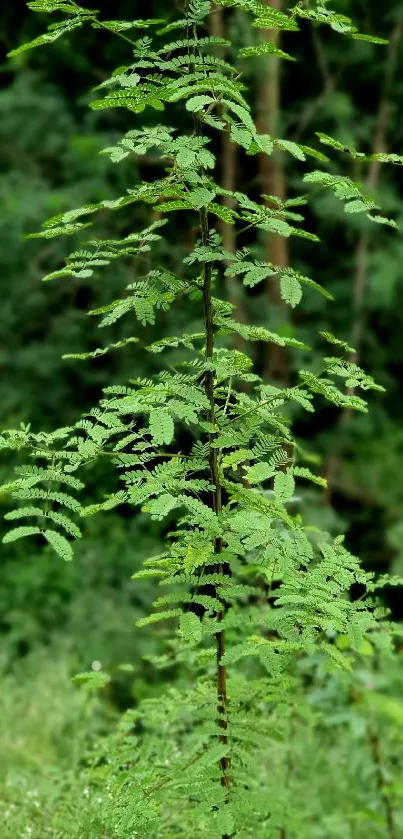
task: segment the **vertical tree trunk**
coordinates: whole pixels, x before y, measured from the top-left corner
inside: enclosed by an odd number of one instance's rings
[[[258,79],[257,92],[257,126],[259,133],[267,133],[275,137],[278,136],[281,110],[281,88],[280,61],[277,57],[268,56]],[[286,180],[280,152],[275,152],[271,156],[261,153],[259,159],[260,193],[276,196],[283,202],[286,198]],[[290,378],[289,361],[286,353],[280,346],[268,344],[266,353],[265,368],[266,376],[286,384]],[[289,262],[288,240],[281,236],[269,233],[265,237],[266,259],[281,267],[287,266]],[[267,293],[269,305],[284,309],[284,304],[280,297],[279,282],[274,276],[268,280]],[[280,35],[279,30],[262,30],[261,37],[279,45]],[[262,0],[263,3],[276,9],[281,10],[283,0]]]
[[[221,186],[228,191],[235,191],[237,184],[237,144],[230,142],[229,131],[222,131],[221,136],[220,165]],[[236,276],[227,278],[226,289],[228,300],[234,307],[234,315],[240,322],[246,322],[247,320],[242,303],[242,288]],[[225,30],[224,11],[222,7],[212,5],[209,21],[210,35],[217,37],[225,38]],[[220,219],[217,226],[221,236],[224,249],[234,255],[237,247],[235,226],[231,225]],[[222,200],[223,206],[232,209],[235,205],[234,199],[230,196],[224,196]],[[237,349],[243,349],[243,338],[238,335],[235,339]],[[221,55],[224,56],[224,50]]]

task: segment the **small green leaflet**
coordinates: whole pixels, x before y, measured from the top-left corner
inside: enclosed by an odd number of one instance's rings
[[[325,488],[327,487],[327,481],[326,479],[311,472],[308,468],[304,467],[294,466],[294,475],[298,477],[304,478],[310,481],[315,484]]]
[[[57,532],[53,530],[45,530],[44,535],[49,544],[50,544],[58,555],[65,561],[71,561],[73,558],[73,552],[71,544],[66,538]]]
[[[337,338],[331,333],[327,331],[320,331],[320,335],[327,341],[332,344],[338,346],[346,352],[350,353],[354,353],[357,351],[347,343]]]
[[[251,9],[253,9],[258,16],[252,23],[252,26],[259,28],[266,28],[271,30],[275,29],[289,31],[298,31],[298,25],[294,18],[280,11],[276,8],[268,6],[264,6],[260,3],[251,5]],[[225,832],[233,832],[231,831],[222,831]]]
[[[255,141],[257,145],[258,145],[262,152],[266,153],[267,155],[271,155],[273,151],[274,144],[272,138],[267,134],[255,134]]]
[[[28,507],[18,508],[7,513],[3,516],[7,520],[14,520],[25,517],[34,516],[44,516],[44,512],[41,508],[32,506],[26,506]]]
[[[56,524],[63,528],[67,533],[75,538],[80,539],[82,534],[80,530],[75,523],[70,520],[67,516],[62,513],[54,510],[50,510],[44,515]]]
[[[203,207],[208,206],[215,197],[216,193],[214,191],[210,190],[205,187],[199,187],[191,191],[189,198],[190,202],[195,209],[200,209]]]
[[[149,429],[153,439],[156,444],[168,444],[172,441],[174,433],[174,424],[170,413],[165,408],[156,408],[151,410],[150,417]]]
[[[381,224],[392,227],[392,228],[397,229],[398,227],[397,223],[392,219],[389,219],[385,217],[379,215],[375,215],[367,214],[367,218],[371,221],[376,223]]]
[[[72,3],[65,0],[32,0],[27,4],[30,10],[48,14],[59,11],[76,16],[81,15],[86,13],[90,14],[94,14],[94,12],[83,7],[80,7]]]
[[[167,610],[151,614],[141,619],[136,622],[136,626],[143,627],[156,622],[168,620],[175,617],[179,617],[183,614],[180,608],[175,609]]]
[[[289,274],[283,274],[280,279],[280,291],[282,299],[286,302],[293,308],[297,306],[302,297],[302,290],[300,282],[293,276]]]
[[[202,638],[202,625],[197,615],[192,612],[181,613],[179,625],[180,633],[184,641],[192,645],[199,643]]]
[[[221,465],[223,469],[231,467],[235,471],[240,463],[246,460],[253,458],[253,454],[250,450],[244,449],[239,449],[235,451],[227,454],[223,457]]]
[[[196,540],[194,545],[188,545],[186,553],[184,557],[184,570],[186,574],[192,573],[195,569],[208,564],[211,560],[213,553],[213,545],[210,541],[203,544],[198,544]]]
[[[244,107],[235,102],[231,100],[224,100],[224,104],[233,112],[238,116],[243,126],[248,129],[251,135],[255,136],[256,131],[254,123],[249,110],[247,107]]]
[[[92,223],[87,223],[66,224],[58,227],[47,228],[42,231],[35,233],[26,235],[26,239],[42,238],[46,239],[55,238],[64,235],[73,235],[74,233],[81,232],[86,228],[90,227]]]
[[[41,533],[40,528],[36,526],[23,526],[14,528],[4,535],[2,541],[4,544],[12,542],[24,537]]]
[[[317,136],[321,143],[330,147],[337,151],[342,152],[348,152],[352,157],[362,159],[368,159],[364,153],[360,153],[354,148],[350,146],[345,145],[328,135],[322,132],[315,132]]]
[[[77,15],[74,20],[67,20],[54,26],[53,29],[48,28],[48,31],[37,37],[29,43],[25,43],[8,53],[8,57],[15,57],[26,51],[42,45],[52,43],[60,37],[73,30],[80,27],[85,20],[93,20],[92,16]]]
[[[231,124],[230,133],[231,140],[235,143],[243,147],[249,152],[252,144],[252,135],[248,129],[238,124],[233,123],[235,124]]]
[[[63,513],[51,509],[47,511],[44,510],[39,507],[28,506],[26,507],[20,507],[7,513],[4,517],[7,520],[16,520],[21,518],[32,517],[48,518],[65,529],[68,533],[76,538],[81,538],[81,532],[77,525],[73,522]]]
[[[88,692],[96,691],[105,687],[110,681],[110,677],[107,673],[100,671],[89,671],[91,672],[79,673],[72,677],[73,682],[80,685]]]
[[[186,109],[191,112],[197,112],[203,110],[204,107],[214,102],[214,99],[210,96],[201,94],[197,96],[191,97],[186,103]]]
[[[330,658],[334,664],[350,672],[352,668],[349,658],[340,651],[336,646],[329,643],[322,643],[321,648]]]
[[[290,470],[286,472],[278,472],[275,477],[274,482],[274,489],[276,500],[284,503],[290,500],[294,494],[295,482],[292,474]]]
[[[385,153],[380,152],[369,155],[371,160],[377,160],[381,162],[389,163],[397,165],[403,165],[403,157],[392,153]]]
[[[350,37],[356,40],[367,42],[372,44],[383,45],[388,45],[389,41],[380,37],[376,36],[368,35],[361,33],[352,33]]]
[[[356,199],[347,203],[346,203],[344,208],[346,213],[357,213],[362,212],[368,210],[368,204],[360,199]],[[373,208],[375,208],[375,204]]]
[[[239,57],[249,57],[265,55],[272,55],[279,58],[295,61],[296,59],[291,55],[278,48],[272,41],[265,41],[257,46],[243,48],[238,51]]]
[[[98,348],[90,352],[82,353],[70,353],[62,355],[63,360],[71,359],[78,360],[84,360],[92,358],[96,358],[116,349],[119,349],[126,346],[130,343],[138,343],[139,339],[135,337],[131,337],[126,339],[122,340],[103,348]]]
[[[159,25],[160,23],[164,23],[164,19],[143,19],[145,20],[121,21],[112,20],[108,21],[102,21],[102,24],[93,24],[95,28],[106,28],[113,32],[119,32],[129,30],[135,28],[139,28],[144,29],[154,25]]]
[[[282,150],[289,152],[293,156],[297,159],[301,161],[305,161],[306,157],[304,152],[301,146],[294,142],[286,140],[280,139],[275,141],[276,146]]]
[[[234,819],[227,806],[219,810],[216,817],[216,827],[219,834],[227,836],[231,835],[234,831]]]
[[[173,509],[178,505],[177,499],[169,493],[165,493],[157,498],[150,501],[142,507],[142,511],[150,513],[151,517],[157,520],[161,520]]]
[[[271,465],[265,462],[260,462],[248,468],[246,472],[246,479],[250,484],[254,484],[259,483],[271,477],[275,474],[275,471]]]

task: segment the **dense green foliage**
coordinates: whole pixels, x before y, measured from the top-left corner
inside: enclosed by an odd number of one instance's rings
[[[38,235],[47,280],[61,280],[64,291],[51,293],[64,330],[47,338],[46,381],[57,381],[40,433],[27,426],[3,432],[2,446],[18,464],[15,479],[6,481],[1,490],[21,502],[4,516],[12,524],[2,540],[22,571],[7,578],[4,608],[20,596],[23,607],[11,610],[5,627],[20,652],[26,642],[23,609],[36,585],[43,610],[33,629],[38,641],[55,625],[60,646],[77,633],[69,652],[93,671],[79,679],[102,693],[100,718],[92,704],[86,731],[93,744],[84,769],[67,753],[71,776],[64,790],[51,783],[43,799],[57,801],[57,811],[37,805],[46,821],[29,824],[40,836],[187,836],[191,830],[202,836],[364,836],[397,836],[402,817],[399,784],[387,773],[400,758],[394,742],[402,711],[393,697],[399,689],[399,671],[390,644],[399,627],[388,625],[372,596],[378,586],[327,523],[304,490],[304,482],[327,486],[303,440],[324,452],[331,489],[344,469],[321,426],[326,424],[328,402],[339,410],[339,452],[356,436],[358,461],[349,465],[358,484],[369,433],[365,401],[356,391],[384,391],[356,362],[362,353],[362,299],[358,300],[352,332],[359,339],[359,353],[330,332],[327,299],[339,290],[326,267],[322,286],[310,276],[312,244],[318,239],[310,210],[304,227],[305,195],[300,196],[300,176],[292,169],[289,179],[291,199],[221,186],[216,133],[223,133],[250,158],[281,153],[305,166],[304,184],[323,187],[311,205],[328,226],[346,224],[323,192],[334,194],[357,222],[356,234],[367,257],[372,225],[393,253],[394,204],[386,217],[371,192],[371,172],[382,162],[400,165],[403,158],[378,146],[359,153],[347,131],[337,141],[322,132],[308,145],[257,130],[236,68],[215,52],[232,44],[207,33],[209,3],[193,2],[179,21],[102,22],[101,27],[123,40],[119,56],[131,61],[98,85],[94,113],[118,106],[128,111],[121,124],[92,123],[90,141],[75,144],[82,153],[82,170],[71,146],[50,201],[57,212]],[[251,2],[224,3],[238,15],[249,43],[238,56],[291,58],[274,40],[258,43],[248,35],[246,12],[257,27],[296,33],[307,18],[362,46],[383,41],[357,32],[348,17],[301,3],[287,13]],[[131,641],[127,625],[141,612],[140,627],[163,621],[160,640],[147,630],[137,634],[160,679],[155,700],[143,665],[134,683],[128,666],[121,684],[112,663],[123,659]],[[30,3],[35,11],[63,12],[69,17],[32,42],[34,47],[84,25],[100,28],[96,14],[70,3]],[[289,350],[287,380],[271,379],[256,353],[265,343]],[[77,302],[88,301],[106,336],[101,348],[91,327],[80,344],[70,288]],[[282,305],[262,319],[258,288],[274,282],[291,313],[301,303],[301,330]],[[270,236],[296,240],[293,267],[266,259],[261,243]],[[124,692],[134,690],[135,707],[123,716],[118,733],[99,741],[107,706],[132,701]],[[72,372],[80,361],[94,360],[94,371],[59,378],[56,346],[73,323],[74,344],[61,349]],[[67,561],[84,522],[85,534],[75,575],[53,570],[52,550]],[[36,419],[40,401],[31,393],[32,407],[21,411],[10,389],[9,419]],[[219,234],[223,223],[237,229],[238,249],[227,249]],[[244,316],[239,320],[227,296],[231,283],[236,285]],[[134,575],[139,587],[129,593],[123,581],[140,561],[156,551]],[[356,750],[359,784],[345,776],[345,763]],[[76,239],[72,253],[58,244],[56,271],[53,244],[64,233]],[[314,437],[304,418],[318,403],[321,418]],[[168,587],[149,616],[146,601],[156,596],[154,580]],[[27,573],[26,556],[40,552],[39,566]],[[353,163],[351,177],[341,173],[340,153]],[[77,783],[85,789],[83,808],[76,807]],[[49,143],[48,155],[59,161],[62,147]],[[369,185],[360,184],[354,166],[368,172]],[[42,210],[33,177],[35,221]],[[40,183],[49,176],[49,166],[39,161]],[[328,792],[336,790],[337,806],[329,813]],[[141,157],[146,159],[156,177],[144,176]],[[98,673],[97,647],[109,669]],[[10,297],[12,332],[20,330]],[[132,39],[132,28],[148,30],[141,40]],[[53,432],[62,398],[62,428]],[[51,93],[48,105],[66,122]],[[71,210],[76,193],[88,203]],[[349,417],[356,410],[366,419],[361,425]],[[323,776],[325,786],[319,802],[315,791]],[[15,84],[31,84],[25,70]],[[149,524],[133,513],[141,505]],[[99,626],[92,626],[87,611],[96,614]],[[164,519],[165,548],[158,536]],[[48,575],[51,601],[42,582]]]

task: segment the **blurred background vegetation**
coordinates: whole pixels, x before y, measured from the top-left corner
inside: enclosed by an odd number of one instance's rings
[[[100,342],[96,327],[85,313],[110,297],[110,286],[120,282],[115,269],[96,284],[80,280],[41,285],[41,276],[61,266],[71,242],[23,239],[49,216],[86,203],[120,195],[127,184],[158,176],[158,163],[152,158],[114,168],[100,150],[113,143],[134,121],[128,113],[89,111],[90,90],[128,57],[118,39],[90,29],[8,62],[5,53],[44,30],[44,20],[27,10],[23,0],[15,0],[0,10],[0,262],[0,411],[2,428],[30,422],[35,430],[65,426],[96,401],[104,383],[123,382],[131,375],[149,376],[155,357],[132,348],[86,363],[60,359],[63,353],[93,350]],[[0,738],[5,757],[0,776],[0,804],[5,818],[24,801],[24,815],[0,836],[23,836],[33,812],[42,811],[38,837],[46,836],[41,784],[47,782],[46,806],[51,809],[60,794],[60,780],[51,781],[57,767],[73,772],[76,751],[94,726],[107,730],[110,718],[154,691],[159,677],[143,657],[159,652],[160,638],[134,629],[135,620],[147,611],[154,585],[129,581],[144,557],[160,550],[159,525],[117,512],[104,519],[89,520],[74,563],[66,566],[45,550],[27,555],[26,543],[2,547],[0,601],[0,666],[4,685],[0,707]],[[293,320],[273,292],[237,287],[235,279],[226,291],[242,317],[292,335],[295,329],[311,345],[320,329],[331,331],[355,346],[360,363],[388,392],[373,397],[369,415],[355,416],[320,405],[313,422],[295,413],[295,427],[301,443],[330,481],[328,493],[307,491],[301,500],[308,520],[328,531],[345,532],[349,548],[360,555],[367,569],[403,573],[403,240],[401,235],[353,216],[349,220],[327,194],[313,193],[308,222],[321,239],[320,245],[269,237],[248,243],[257,255],[292,264],[324,285],[335,297],[334,303],[308,293]],[[297,64],[260,61],[243,66],[253,111],[262,130],[317,147],[314,131],[322,131],[362,151],[403,153],[403,12],[401,0],[339,0],[336,10],[354,17],[362,31],[391,39],[386,47],[341,38],[330,30],[303,25],[302,34],[286,33],[284,44],[299,59]],[[223,183],[228,187],[289,197],[302,192],[304,164],[287,155],[263,160],[235,156],[232,147],[219,150]],[[360,162],[341,157],[332,164],[334,171],[366,182],[386,212],[403,225],[403,177],[399,168],[388,170],[375,162],[361,172]],[[69,682],[70,674],[96,666],[108,670],[113,678],[88,726],[88,703]],[[294,357],[258,346],[254,363],[267,380],[293,381]],[[215,17],[214,26],[228,31],[235,47],[250,43],[251,31],[241,13]],[[116,234],[143,224],[145,209],[130,209],[131,216],[108,215],[98,221],[105,234]],[[113,16],[118,19],[141,17],[145,10],[140,0],[114,0]],[[164,257],[173,266],[183,254],[186,243],[171,224]],[[400,597],[386,590],[385,599],[395,619],[403,619]],[[177,332],[180,314],[174,310],[164,317],[164,334]],[[147,16],[167,16],[166,2],[149,0]],[[95,477],[98,495],[109,490],[101,471]],[[9,476],[10,463],[0,461],[0,483]],[[112,16],[106,0],[95,4],[106,18]],[[232,231],[222,230],[228,248],[235,248]],[[305,361],[314,367],[322,347],[314,344],[313,357]],[[161,338],[161,321],[148,331]],[[7,512],[6,499],[0,498],[0,512]]]

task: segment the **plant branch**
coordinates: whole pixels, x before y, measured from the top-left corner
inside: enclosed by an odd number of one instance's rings
[[[207,412],[208,423],[215,424],[216,417],[213,364],[214,344],[214,331],[212,293],[212,266],[211,262],[205,262],[203,269],[203,293],[205,340],[205,354],[206,368],[204,376],[204,389],[209,405]],[[225,631],[219,627],[225,613],[225,602],[216,589],[215,595],[220,603],[221,608],[216,612],[217,630],[215,634],[216,644],[216,685],[218,725],[222,732],[218,736],[219,742],[226,746],[228,740],[227,733],[227,707],[228,703],[227,688],[227,668],[222,662],[225,651]],[[222,509],[222,490],[219,472],[217,449],[213,445],[215,434],[209,433],[209,463],[211,483],[214,487],[212,498],[212,507],[216,515],[220,516]],[[225,801],[228,802],[230,783],[229,772],[230,766],[229,756],[225,755],[219,759],[220,779],[221,785],[226,791]],[[208,246],[209,240],[209,222],[206,208],[202,207],[199,212],[199,224],[201,241],[204,246]],[[227,572],[220,556],[223,546],[221,537],[216,537],[214,542],[215,566],[215,572],[221,575]],[[195,112],[194,119],[194,127],[196,136],[201,136],[203,125],[200,115]],[[231,835],[224,833],[221,839],[232,839]],[[197,38],[196,25],[192,35]],[[190,69],[192,66],[192,57],[189,55]],[[186,6],[186,16],[188,13],[188,0]],[[203,167],[200,168],[201,174],[203,174]],[[190,26],[187,30],[189,38]]]

